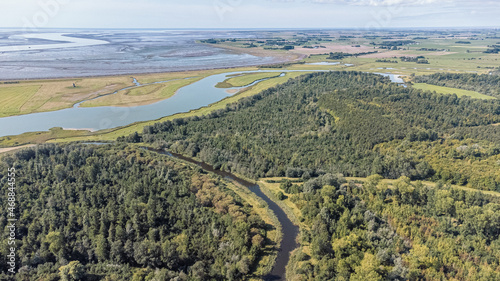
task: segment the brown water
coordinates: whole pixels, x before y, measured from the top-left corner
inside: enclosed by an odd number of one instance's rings
[[[268,204],[268,206],[274,213],[278,219],[282,227],[282,232],[283,236],[275,264],[272,270],[268,275],[264,276],[264,280],[286,280],[286,266],[288,263],[290,256],[290,252],[299,247],[296,241],[299,231],[298,226],[294,225],[281,208],[265,194],[261,190],[260,186],[238,177],[231,173],[217,169],[212,166],[202,162],[197,161],[191,158],[186,157],[182,155],[161,150],[156,150],[148,148],[148,150],[163,154],[189,162],[197,165],[203,169],[238,183],[246,187]]]

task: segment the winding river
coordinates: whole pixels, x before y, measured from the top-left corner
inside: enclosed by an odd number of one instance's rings
[[[282,239],[279,251],[273,269],[268,275],[264,276],[264,280],[268,281],[286,280],[286,266],[289,260],[291,252],[298,247],[297,238],[299,231],[299,227],[293,224],[282,209],[273,201],[268,196],[264,194],[259,185],[250,182],[240,178],[231,173],[216,169],[212,166],[202,162],[197,161],[179,154],[169,152],[161,150],[156,150],[148,148],[148,150],[183,160],[197,165],[203,169],[238,183],[246,187],[255,194],[266,202],[268,206],[274,213],[278,219],[282,227]]]

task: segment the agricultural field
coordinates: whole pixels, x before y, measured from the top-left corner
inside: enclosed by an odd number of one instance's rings
[[[500,67],[500,55],[494,52],[491,46],[498,45],[500,39],[493,39],[491,35],[473,33],[436,33],[414,32],[410,34],[406,33],[386,33],[364,34],[360,32],[354,32],[350,34],[328,31],[304,34],[288,32],[269,34],[268,37],[252,39],[236,39],[212,42],[213,46],[236,48],[243,52],[256,52],[260,51],[271,52],[281,55],[288,53],[301,56],[303,60],[287,65],[285,69],[308,69],[339,70],[347,67],[351,70],[400,74],[412,74],[421,75],[439,72],[454,72],[487,73]],[[421,64],[400,61],[400,57],[420,57],[424,57],[429,63]],[[339,60],[328,60],[329,53],[341,53],[353,55]],[[309,63],[322,62],[327,61],[340,61],[340,65],[332,66],[308,65]]]

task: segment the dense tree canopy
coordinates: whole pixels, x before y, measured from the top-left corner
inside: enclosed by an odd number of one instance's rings
[[[224,182],[197,169],[164,156],[125,146],[53,145],[44,145],[36,148],[23,150],[11,156],[3,157],[0,163],[0,183],[5,187],[7,178],[7,169],[13,167],[18,171],[17,182],[17,207],[18,229],[17,253],[20,258],[20,271],[15,280],[128,280],[179,280],[240,280],[252,273],[264,246],[261,242],[266,235],[264,222],[252,209],[226,187]],[[9,245],[2,243],[0,249],[2,260],[6,259]],[[6,216],[1,216],[0,223],[3,230],[7,224]],[[0,205],[6,206],[6,197],[0,196]],[[7,264],[4,260],[0,266],[5,273]]]
[[[500,152],[500,140],[482,138],[483,143],[477,145],[488,153],[476,154],[465,154],[458,160],[452,156],[448,159],[426,150],[426,145],[438,146],[447,138],[467,137],[466,132],[475,128],[486,128],[493,131],[491,124],[500,122],[500,100],[475,100],[468,98],[459,98],[455,95],[440,95],[409,88],[403,88],[378,75],[355,72],[331,72],[305,75],[252,97],[247,98],[207,116],[173,120],[146,127],[142,135],[133,135],[122,140],[135,142],[143,141],[200,159],[216,166],[253,177],[282,176],[290,169],[298,169],[300,174],[306,177],[328,172],[342,173],[346,176],[365,176],[376,174],[393,179],[406,176],[412,179],[457,180],[446,172],[436,173],[453,162],[463,165],[471,161],[495,162]],[[500,190],[500,174],[494,170],[493,182],[487,184],[484,179],[474,181],[474,188]],[[460,147],[466,143],[447,142],[447,149],[460,152]],[[398,148],[403,144],[420,147],[418,151]],[[463,175],[462,184],[469,183],[470,175]]]
[[[301,208],[303,222],[312,228],[302,228],[301,246],[294,254],[288,268],[288,280],[486,280],[500,280],[500,197],[485,195],[477,191],[468,191],[445,186],[430,187],[418,182],[410,182],[408,178],[402,178],[390,185],[384,184],[380,181],[381,177],[377,175],[369,177],[364,184],[341,184],[341,178],[337,177],[335,181],[328,180],[332,176],[327,175],[304,182],[304,186],[314,184],[315,189],[305,188],[300,194],[287,194],[292,202]]]

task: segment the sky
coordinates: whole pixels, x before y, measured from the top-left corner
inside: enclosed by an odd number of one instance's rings
[[[369,29],[413,27],[500,27],[500,1],[492,1],[478,0],[474,1],[456,0],[181,0],[27,0],[0,0],[0,27],[21,27],[33,29],[44,28],[346,28]]]

